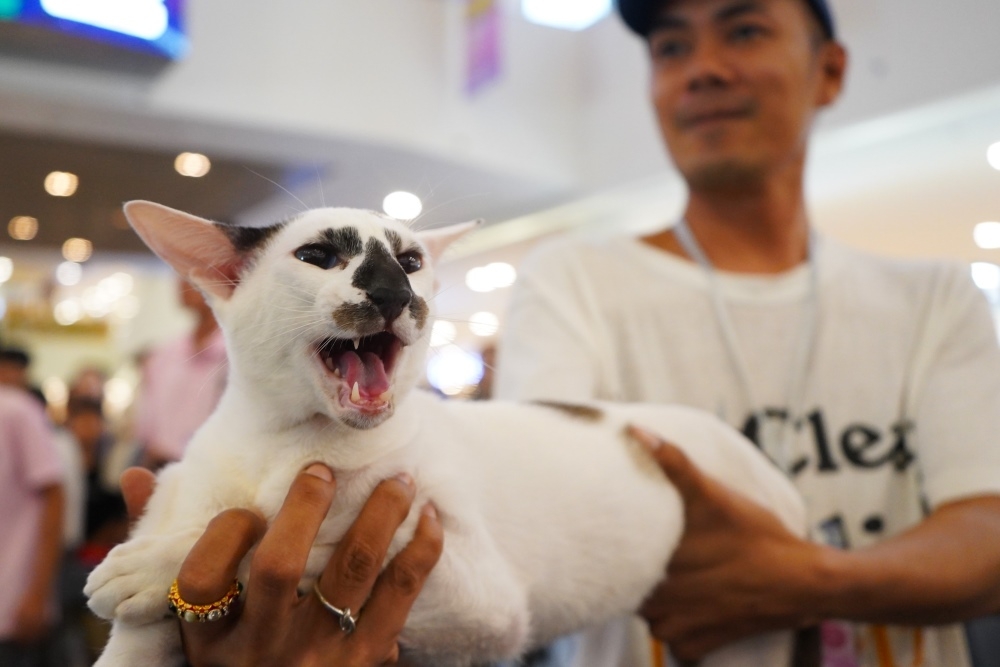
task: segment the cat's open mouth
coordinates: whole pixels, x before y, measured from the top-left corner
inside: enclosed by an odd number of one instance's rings
[[[391,377],[399,352],[404,345],[398,337],[388,331],[353,339],[327,339],[318,345],[318,357],[330,375],[342,382],[338,392],[342,406],[368,413],[377,413],[387,408],[391,400]]]

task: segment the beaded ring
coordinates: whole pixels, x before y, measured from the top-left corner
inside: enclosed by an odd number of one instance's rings
[[[178,583],[176,578],[171,586],[167,597],[169,611],[185,622],[202,622],[217,621],[229,614],[230,606],[239,598],[244,586],[236,578],[226,594],[218,601],[205,605],[196,605],[185,602],[180,596],[178,589]]]

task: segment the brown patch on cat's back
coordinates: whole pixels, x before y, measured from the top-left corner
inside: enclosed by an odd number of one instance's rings
[[[538,400],[529,402],[532,404],[560,411],[572,417],[595,423],[601,421],[604,416],[603,411],[595,407],[591,406],[554,401],[544,400]]]
[[[426,301],[421,297],[414,295],[409,305],[409,311],[412,317],[414,318],[417,328],[422,330],[425,327],[429,313],[429,308]]]

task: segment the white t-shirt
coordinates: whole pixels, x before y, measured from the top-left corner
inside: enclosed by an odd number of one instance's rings
[[[985,297],[974,287],[967,269],[959,264],[878,259],[821,237],[816,243],[818,308],[815,337],[801,392],[789,397],[790,368],[802,334],[811,280],[806,266],[773,277],[718,273],[718,279],[758,406],[749,406],[713,311],[708,279],[701,267],[630,238],[607,241],[564,239],[540,247],[523,263],[498,357],[497,397],[509,399],[591,399],[676,403],[707,409],[748,434],[753,432],[753,413],[765,410],[765,431],[796,411],[786,459],[794,468],[793,479],[805,498],[815,538],[859,548],[896,534],[922,520],[927,509],[965,496],[1000,493],[1000,351]],[[915,630],[892,628],[888,633],[897,664],[912,665],[914,651],[925,654],[924,666],[960,667],[969,663],[960,627]],[[574,666],[642,665],[633,656],[615,664],[595,651],[607,652],[610,637],[643,641],[644,631],[619,626],[595,631],[579,651]],[[866,654],[873,650],[873,628],[854,629]]]

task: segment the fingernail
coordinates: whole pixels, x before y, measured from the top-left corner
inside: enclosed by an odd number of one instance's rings
[[[433,519],[437,519],[439,515],[436,506],[430,502],[425,504],[421,511],[422,514]]]
[[[314,463],[306,468],[304,472],[311,475],[322,479],[327,482],[333,482],[333,472],[326,466],[319,463]]]
[[[661,445],[661,439],[649,431],[640,427],[630,424],[627,428],[629,435],[635,439],[643,446],[652,451],[659,449]]]
[[[414,481],[411,475],[405,472],[403,472],[396,475],[395,478],[406,486],[410,487],[414,486]]]

